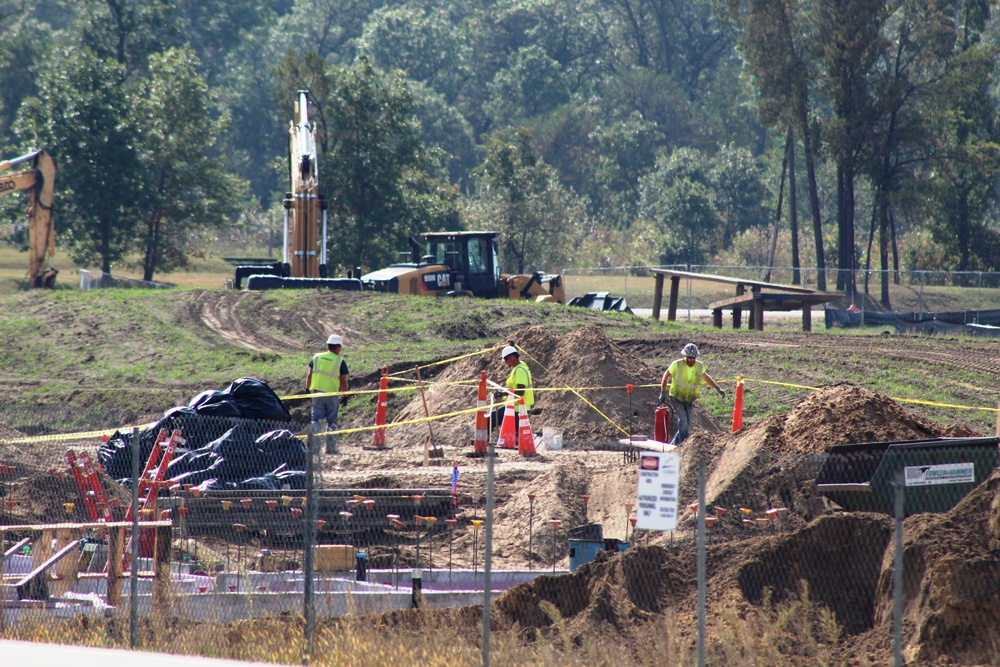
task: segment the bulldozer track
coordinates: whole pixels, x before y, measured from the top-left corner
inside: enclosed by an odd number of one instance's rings
[[[188,322],[203,327],[229,343],[259,352],[282,350],[301,350],[306,348],[305,340],[297,337],[273,333],[268,325],[281,317],[270,317],[271,306],[254,294],[222,291],[204,291],[196,294],[188,308]]]

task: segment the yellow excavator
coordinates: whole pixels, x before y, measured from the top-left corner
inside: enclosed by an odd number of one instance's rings
[[[58,272],[51,264],[55,249],[55,234],[53,218],[55,176],[56,172],[53,160],[44,150],[39,150],[10,160],[0,162],[0,172],[11,170],[26,162],[32,161],[31,168],[0,175],[0,196],[24,190],[28,191],[29,199],[26,211],[29,221],[28,227],[29,247],[29,269],[27,279],[32,287],[52,288]]]
[[[420,234],[424,244],[410,237],[410,261],[393,264],[388,267],[360,276],[364,289],[410,295],[439,296],[473,296],[483,298],[527,299],[542,302],[567,303],[561,275],[538,272],[531,274],[502,274],[497,259],[496,231],[457,231],[453,232],[431,232]]]

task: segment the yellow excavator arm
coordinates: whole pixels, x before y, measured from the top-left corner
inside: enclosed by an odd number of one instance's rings
[[[28,191],[29,199],[26,211],[29,221],[28,229],[29,241],[29,276],[32,287],[52,287],[57,272],[51,265],[55,249],[55,237],[53,217],[55,176],[56,172],[53,160],[44,150],[39,150],[11,160],[0,162],[0,172],[11,170],[26,162],[33,160],[32,168],[0,175],[0,196],[24,190]]]

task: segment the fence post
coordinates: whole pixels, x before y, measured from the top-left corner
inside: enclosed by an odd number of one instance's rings
[[[697,561],[697,663],[698,667],[704,667],[706,658],[705,652],[706,636],[706,547],[705,520],[706,512],[705,501],[706,467],[704,459],[698,461],[698,497],[696,539]]]
[[[135,651],[138,640],[138,579],[139,531],[138,527],[139,517],[139,496],[138,492],[140,472],[140,455],[139,428],[134,426],[132,436],[132,514],[130,569],[130,648]]]
[[[495,453],[493,441],[489,440],[487,455],[486,500],[485,514],[484,559],[484,584],[482,614],[482,667],[490,667],[490,631],[491,609],[491,578],[494,496],[494,463]]]
[[[305,644],[305,653],[303,657],[303,665],[309,665],[312,658],[315,620],[313,591],[314,585],[314,562],[316,535],[316,520],[318,505],[315,495],[315,483],[314,479],[315,467],[315,449],[319,441],[315,436],[315,432],[318,422],[311,422],[307,437],[306,505],[305,518],[303,565],[304,579],[303,612],[305,620],[304,634]]]
[[[902,651],[903,591],[903,525],[905,486],[901,473],[894,484],[895,488],[894,562],[894,625],[893,629],[894,637],[894,658],[896,667],[903,667]]]

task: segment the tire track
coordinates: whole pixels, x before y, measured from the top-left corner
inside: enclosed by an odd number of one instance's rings
[[[230,344],[258,352],[297,350],[305,349],[304,341],[287,335],[276,335],[265,329],[265,325],[271,319],[267,311],[271,308],[258,295],[241,292],[213,291],[194,292],[194,297],[187,309],[186,324],[204,328]]]

